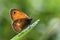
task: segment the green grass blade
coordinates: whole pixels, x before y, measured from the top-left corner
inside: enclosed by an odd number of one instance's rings
[[[25,29],[21,32],[19,33],[11,39],[9,40],[19,40],[31,30],[37,25],[40,20],[38,18],[38,20],[34,22],[34,23],[30,25]]]

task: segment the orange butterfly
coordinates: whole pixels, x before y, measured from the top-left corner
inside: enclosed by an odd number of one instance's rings
[[[16,9],[11,9],[11,11],[10,12],[13,23],[13,27],[15,31],[19,33],[20,32],[24,29],[30,24],[32,19],[28,17],[25,13]]]

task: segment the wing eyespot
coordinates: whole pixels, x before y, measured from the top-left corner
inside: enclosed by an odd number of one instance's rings
[[[13,13],[16,14],[16,12]]]

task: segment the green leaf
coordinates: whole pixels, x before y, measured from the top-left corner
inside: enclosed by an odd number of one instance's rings
[[[21,32],[19,33],[10,40],[20,40],[23,36],[24,38],[24,34],[25,35],[30,31],[37,25],[40,20],[38,18],[38,20],[34,22],[34,23],[30,25],[25,29]]]

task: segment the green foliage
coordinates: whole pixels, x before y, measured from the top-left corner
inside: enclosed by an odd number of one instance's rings
[[[0,0],[0,40],[9,40],[15,36],[16,35],[18,34],[14,32],[12,28],[12,22],[10,16],[10,9],[14,8],[17,9],[18,9],[24,12],[30,17],[33,19],[32,22],[32,24],[35,20],[40,19],[40,21],[38,25],[35,26],[37,27],[35,27],[24,36],[21,40],[60,40],[60,0]]]

